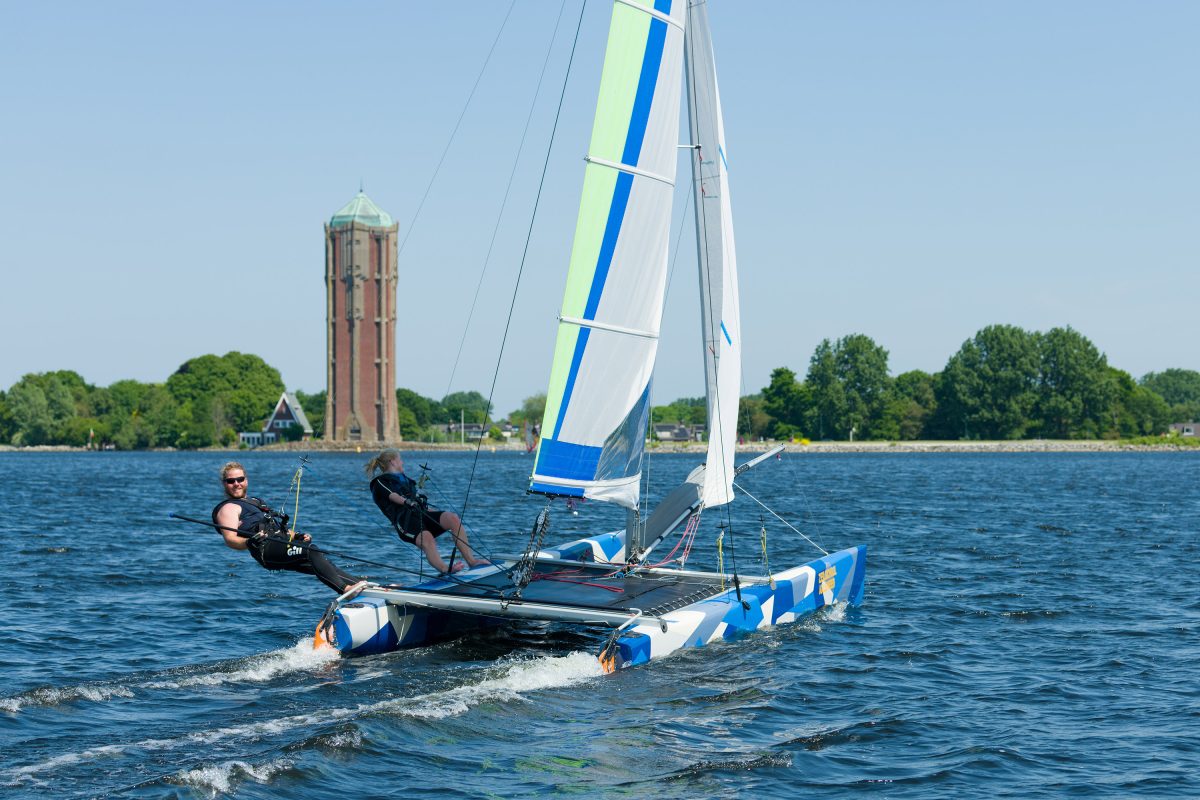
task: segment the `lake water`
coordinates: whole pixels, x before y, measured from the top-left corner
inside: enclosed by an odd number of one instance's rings
[[[167,519],[169,511],[205,518],[218,498],[221,454],[164,453],[0,454],[0,528],[9,565],[0,578],[8,635],[0,654],[0,797],[260,797],[353,798],[416,793],[452,797],[582,794],[609,797],[890,797],[1200,797],[1200,453],[789,455],[746,474],[744,486],[827,549],[869,544],[865,603],[604,677],[596,664],[599,636],[551,626],[524,626],[387,656],[347,659],[312,652],[311,631],[332,594],[312,576],[266,572],[207,528]],[[395,538],[367,497],[360,454],[316,454],[303,479],[297,526],[327,549],[409,569],[419,568],[418,552]],[[465,517],[484,553],[522,550],[542,499],[524,495],[528,456],[484,453],[478,461]],[[470,453],[413,453],[407,471],[430,465],[434,501],[459,506],[475,459]],[[252,494],[294,510],[287,488],[298,463],[294,454],[245,454]],[[744,573],[762,572],[758,506],[741,498],[733,515],[734,555]],[[620,526],[617,514],[586,503],[575,516],[556,505],[549,543]],[[775,570],[808,560],[818,552],[794,532],[767,518],[769,560]],[[715,538],[725,514],[706,513],[689,566],[715,566]],[[655,494],[685,476],[696,456],[662,455],[651,466]],[[409,577],[335,557],[344,567],[380,578]]]

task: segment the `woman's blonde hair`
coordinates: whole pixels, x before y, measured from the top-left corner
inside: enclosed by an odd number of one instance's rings
[[[402,456],[398,450],[389,448],[382,451],[379,455],[367,462],[364,468],[367,475],[371,476],[376,472],[386,472],[391,461]]]

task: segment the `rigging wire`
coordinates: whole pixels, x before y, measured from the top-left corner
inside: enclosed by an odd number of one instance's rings
[[[732,485],[778,519],[785,525],[819,550],[825,555],[829,555],[829,552],[822,547],[761,501],[735,481]]]
[[[528,133],[546,73],[547,68],[559,30],[566,2],[563,0],[559,11],[533,95],[516,155],[512,167],[489,243],[479,278],[466,319],[456,355],[444,395],[449,395],[463,351],[472,319],[487,271],[522,153],[523,153]]]
[[[490,409],[510,328],[521,279],[527,260],[534,224],[542,195],[550,158],[560,119],[567,86],[573,65],[586,5],[585,0],[581,4],[580,13],[560,94],[554,122],[546,152],[535,201],[526,235],[525,242],[511,299],[508,313],[485,410],[485,425],[488,419],[488,409]],[[468,510],[471,489],[477,469],[483,439],[481,436],[477,444],[464,498],[460,520],[464,521]],[[451,560],[455,556],[452,550]]]
[[[448,153],[454,141],[460,126],[491,60],[504,29],[516,4],[516,0],[512,0],[478,75],[471,89],[438,162],[421,198],[405,235],[398,248],[397,255],[397,262],[404,251],[406,244],[414,229],[426,201]]]

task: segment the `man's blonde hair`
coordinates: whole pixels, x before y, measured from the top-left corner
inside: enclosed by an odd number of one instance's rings
[[[222,466],[220,474],[221,479],[223,480],[227,477],[229,472],[234,469],[241,470],[245,473],[243,465],[235,461],[230,461]]]

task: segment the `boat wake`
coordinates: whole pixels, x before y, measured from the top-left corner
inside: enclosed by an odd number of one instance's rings
[[[255,764],[242,760],[234,760],[215,765],[206,766],[186,771],[168,780],[169,783],[186,786],[214,795],[231,793],[240,784],[248,780],[263,784],[269,783],[275,776],[290,770],[296,765],[292,760],[285,758],[277,758],[262,764]]]
[[[602,675],[602,668],[593,654],[578,652],[562,656],[544,656],[511,659],[487,668],[479,681],[413,696],[348,707],[335,708],[192,732],[173,737],[107,745],[56,756],[41,762],[0,771],[0,785],[14,786],[40,781],[45,774],[84,762],[128,756],[143,758],[150,752],[227,744],[241,748],[249,744],[268,742],[277,747],[278,737],[292,731],[337,725],[365,718],[398,717],[436,719],[460,715],[481,704],[499,701],[522,701],[525,693],[573,685]],[[226,792],[229,786],[248,779],[262,781],[293,766],[286,756],[258,764],[239,758],[194,766],[162,780]],[[266,662],[225,673],[241,675],[240,680],[269,680],[287,669],[296,670],[313,666],[312,655],[292,654],[296,647],[270,654],[275,659],[259,659]],[[312,731],[303,738],[323,749],[362,746],[361,732],[345,730],[310,738]],[[162,686],[214,685],[210,682],[157,681]]]
[[[135,698],[140,690],[166,691],[241,683],[265,683],[296,672],[309,672],[340,658],[336,651],[312,649],[311,639],[304,638],[291,647],[226,662],[173,668],[148,679],[100,683],[93,683],[59,687],[42,687],[0,698],[0,712],[17,713],[26,708],[56,706],[79,701],[102,702],[115,698]]]

